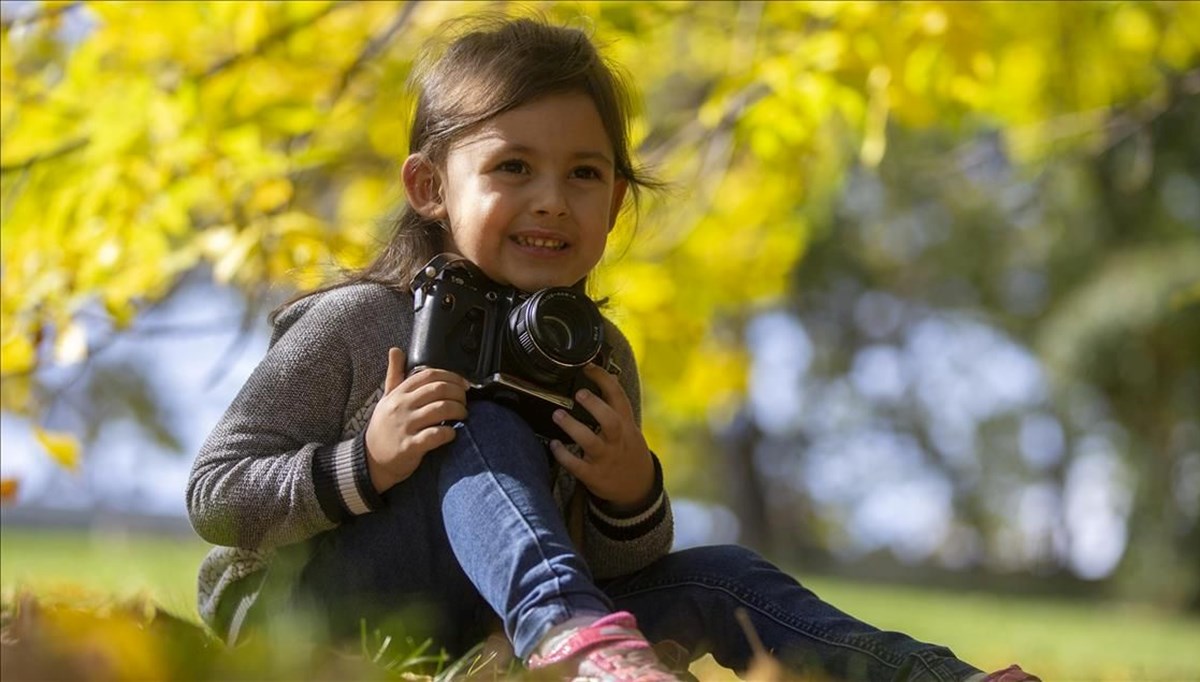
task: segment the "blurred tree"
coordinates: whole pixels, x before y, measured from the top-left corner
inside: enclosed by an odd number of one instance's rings
[[[955,525],[941,529],[916,556],[963,564],[985,563],[1035,571],[1104,575],[1081,560],[1088,532],[1080,514],[1115,515],[1115,534],[1126,541],[1116,587],[1170,604],[1194,603],[1200,593],[1197,552],[1197,468],[1200,462],[1200,306],[1193,292],[1200,273],[1200,72],[1170,78],[1149,108],[1142,102],[1110,111],[1094,144],[1057,151],[1032,168],[1017,166],[1001,137],[982,134],[964,143],[943,131],[895,126],[889,131],[890,151],[877,168],[856,167],[825,233],[813,238],[787,306],[817,348],[814,361],[797,385],[809,408],[757,449],[760,471],[801,470],[834,446],[838,458],[855,459],[856,433],[880,433],[874,448],[914,455],[913,464],[950,485]],[[816,501],[803,516],[782,512],[776,535],[803,536],[810,528],[827,529],[817,546],[834,545],[866,500],[909,483],[877,471],[877,487],[859,480],[849,502],[829,490],[800,490],[799,496]],[[1111,452],[1124,473],[1109,481],[1127,501],[1105,501],[1076,478]],[[855,415],[831,427],[823,401]],[[794,509],[797,490],[767,498]]]
[[[894,148],[896,131],[923,130],[970,155],[988,130],[1016,177],[1066,153],[1115,140],[1112,185],[1146,188],[1160,164],[1150,123],[1174,106],[1200,51],[1200,5],[1188,3],[535,3],[529,6],[399,2],[219,3],[5,2],[0,37],[0,237],[3,409],[38,417],[52,396],[40,385],[39,370],[85,363],[198,267],[258,298],[266,287],[310,287],[369,258],[382,235],[379,220],[400,198],[395,174],[406,149],[406,78],[418,48],[444,20],[489,7],[505,12],[536,10],[595,32],[614,60],[629,67],[646,103],[633,125],[642,157],[677,189],[649,202],[638,239],[619,240],[596,281],[637,350],[648,395],[648,437],[667,457],[676,482],[702,491],[712,445],[696,424],[727,419],[745,399],[748,362],[743,330],[764,306],[785,296],[799,263],[801,283],[833,264],[804,260],[810,245],[840,238],[834,208],[852,199],[859,186],[843,184],[849,168],[867,180],[909,150]],[[1027,230],[1042,251],[1077,250],[1078,259],[1031,267],[1033,287],[1065,292],[1104,250],[1076,238],[1074,219],[1052,232]],[[985,241],[973,253],[953,250],[927,267],[948,268],[935,279],[1009,273]],[[1067,305],[1059,316],[1064,335],[1040,346],[1073,377],[1090,371],[1076,362],[1071,340],[1100,338],[1074,322]],[[918,248],[894,236],[850,254],[891,273],[882,244]],[[930,181],[958,189],[974,165],[945,165]],[[1085,168],[1061,175],[1068,191],[1096,198],[1105,188],[1084,184]],[[1188,194],[1185,174],[1161,184],[1172,196]],[[1166,278],[1143,294],[1166,296]],[[909,288],[931,274],[905,275]],[[1152,315],[1141,322],[1160,326],[1166,317]],[[1126,214],[1105,218],[1128,228]]]

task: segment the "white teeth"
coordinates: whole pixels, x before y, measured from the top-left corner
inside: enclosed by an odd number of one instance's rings
[[[529,246],[538,248],[561,249],[566,246],[565,242],[559,240],[535,237],[527,236],[516,236],[514,241],[523,246]]]

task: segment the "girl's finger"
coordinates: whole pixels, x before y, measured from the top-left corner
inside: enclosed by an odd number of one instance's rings
[[[550,441],[549,446],[552,454],[555,458],[565,470],[586,485],[589,476],[591,465],[582,458],[572,452],[560,441],[556,439]]]
[[[616,438],[621,429],[621,416],[606,402],[594,393],[586,389],[582,389],[576,392],[575,398],[596,420],[600,427],[601,437],[610,440]]]
[[[432,368],[423,368],[404,379],[402,385],[406,392],[412,392],[418,387],[426,384],[441,381],[461,386],[465,391],[469,386],[465,378],[449,370]]]
[[[412,439],[413,445],[423,452],[429,452],[454,440],[457,434],[456,430],[449,426],[436,425],[424,429],[417,434]]]
[[[416,408],[436,401],[445,400],[455,401],[466,404],[466,390],[461,384],[445,381],[433,381],[412,389],[410,396],[411,404]]]
[[[554,412],[552,417],[555,423],[581,447],[586,454],[594,456],[599,453],[604,444],[601,438],[587,426],[573,417],[564,410],[559,409]]]
[[[447,400],[434,402],[417,409],[412,416],[412,423],[415,429],[422,429],[445,422],[456,421],[464,421],[467,417],[467,409],[465,404],[459,402]]]
[[[590,362],[584,369],[586,376],[594,382],[600,390],[604,401],[620,414],[632,417],[633,412],[631,403],[620,384],[617,376]]]
[[[396,388],[404,381],[406,358],[403,350],[396,347],[389,348],[388,359],[388,363],[385,381],[385,394],[391,393]]]

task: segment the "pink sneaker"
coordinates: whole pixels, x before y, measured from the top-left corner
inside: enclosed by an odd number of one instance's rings
[[[564,679],[574,682],[680,682],[679,678],[663,667],[649,643],[637,628],[634,616],[627,612],[618,612],[603,617],[589,625],[564,634],[552,646],[549,652],[541,656],[534,654],[527,660],[530,670],[563,670]]]
[[[997,671],[990,674],[985,678],[983,682],[1042,682],[1039,678],[1022,670],[1019,666],[1014,664],[1002,670]]]

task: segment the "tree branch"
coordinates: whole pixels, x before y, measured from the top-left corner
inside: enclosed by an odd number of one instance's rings
[[[1038,138],[1040,146],[1090,133],[1103,133],[1108,137],[1098,152],[1103,153],[1139,131],[1143,130],[1157,119],[1180,105],[1180,97],[1170,97],[1160,102],[1153,94],[1134,102],[1123,109],[1114,104],[1085,111],[1071,112],[1013,129],[1000,129],[1005,136],[1011,138]],[[963,161],[946,169],[944,174],[957,174],[986,162],[992,157],[986,153],[981,153],[979,140],[972,139],[960,145],[949,154]],[[1180,93],[1185,97],[1200,94],[1200,67],[1180,74],[1166,83],[1170,94]]]
[[[4,31],[8,31],[20,28],[44,21],[52,20],[69,12],[84,7],[82,2],[77,1],[66,4],[47,7],[43,2],[39,4],[43,11],[29,13],[23,16],[19,15],[0,23]]]
[[[370,39],[351,64],[342,74],[338,84],[329,95],[328,102],[330,107],[338,101],[365,64],[378,55],[391,41],[396,34],[407,24],[417,5],[419,0],[410,0],[404,4],[403,8],[396,17],[382,33]]]
[[[247,295],[246,306],[241,317],[236,336],[228,344],[218,359],[213,365],[204,382],[205,391],[211,389],[227,376],[233,367],[235,360],[244,350],[252,336],[254,323],[259,317],[264,297],[261,286],[256,293]]]
[[[197,80],[202,81],[214,76],[248,58],[261,55],[270,47],[286,39],[298,31],[314,24],[335,10],[349,6],[351,3],[345,0],[330,3],[312,15],[302,20],[282,27],[264,37],[251,51],[236,53],[221,60],[209,67],[204,73],[197,76]]]
[[[85,138],[76,139],[48,152],[37,154],[30,158],[21,161],[8,164],[0,165],[0,176],[15,172],[23,172],[37,164],[67,155],[85,147],[90,143],[90,138]]]
[[[330,4],[303,20],[282,27],[265,37],[252,50],[232,55],[211,66],[202,74],[195,78],[200,81],[210,78],[246,59],[261,54],[272,45],[282,41],[296,32],[315,23],[335,10],[348,6],[349,2],[343,0]],[[37,164],[70,154],[90,144],[90,138],[79,138],[49,152],[43,153],[21,161],[0,166],[0,175],[27,170]],[[35,18],[13,20],[12,24],[31,22],[38,19],[50,18],[82,4],[75,3],[46,11]],[[407,19],[412,3],[410,3],[400,18]],[[348,79],[348,75],[343,75],[343,88]]]

